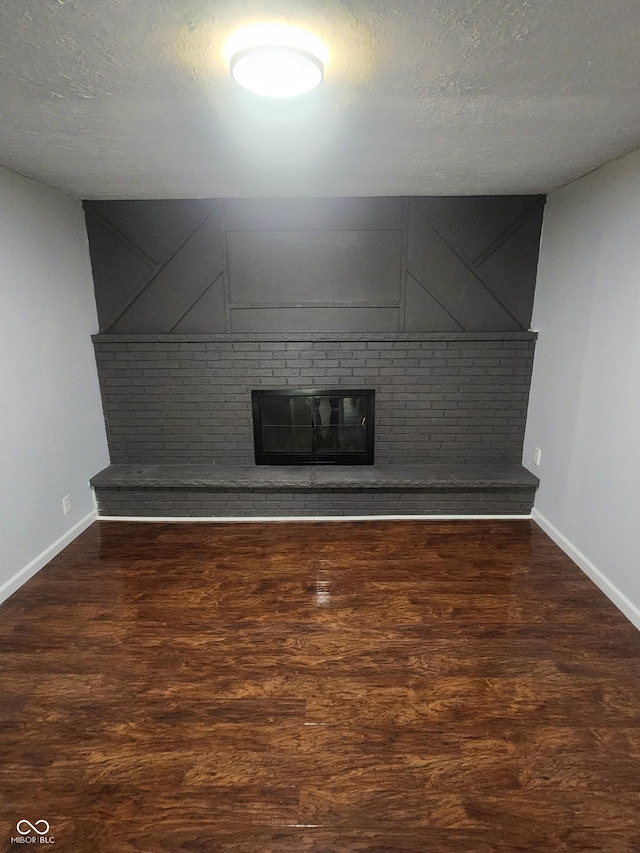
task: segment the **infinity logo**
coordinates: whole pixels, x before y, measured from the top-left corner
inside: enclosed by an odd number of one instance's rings
[[[23,819],[17,823],[16,830],[22,835],[26,835],[33,831],[39,835],[45,835],[49,832],[50,826],[48,822],[42,819],[37,821],[34,825],[27,820]],[[44,829],[39,829],[38,826],[44,826]],[[26,825],[27,829],[24,828]]]

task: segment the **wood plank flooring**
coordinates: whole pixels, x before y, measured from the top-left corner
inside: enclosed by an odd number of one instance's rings
[[[14,842],[17,821],[48,821],[57,853],[385,853],[640,852],[640,634],[532,522],[531,521],[194,524],[97,523],[0,608],[0,850],[25,850],[25,843]]]

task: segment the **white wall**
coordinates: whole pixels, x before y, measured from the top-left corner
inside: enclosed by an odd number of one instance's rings
[[[93,520],[96,511],[88,479],[109,462],[96,369],[90,335],[98,329],[82,203],[0,168],[0,601],[4,600]],[[73,510],[65,517],[62,508],[62,497],[70,494]]]
[[[533,516],[640,628],[640,152],[633,153],[549,196],[544,221],[532,328],[539,330],[524,450],[524,465],[541,477]],[[543,450],[539,469],[532,463],[535,446]]]

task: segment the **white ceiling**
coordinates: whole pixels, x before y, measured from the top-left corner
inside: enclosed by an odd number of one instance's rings
[[[7,0],[0,7],[0,163],[82,198],[113,198],[511,194],[547,192],[640,145],[640,0],[272,0]],[[321,89],[289,102],[265,102],[241,90],[230,78],[221,53],[226,39],[237,27],[262,20],[303,24],[324,39],[332,53]]]

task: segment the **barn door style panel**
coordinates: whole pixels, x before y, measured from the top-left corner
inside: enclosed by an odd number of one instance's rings
[[[509,197],[181,200],[84,202],[101,332],[115,334],[201,334],[227,332],[244,333],[516,331],[528,329],[532,310],[544,197],[534,196]]]
[[[439,324],[442,331],[457,329],[468,331],[515,331],[528,329],[532,313],[544,197],[517,197],[414,198],[410,200],[408,219],[407,290],[405,331],[435,331]]]
[[[218,203],[211,201],[134,201],[85,203],[85,209],[99,318],[101,331],[117,334],[187,333],[225,331],[223,273],[224,265]]]

